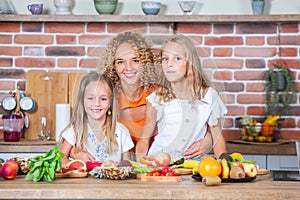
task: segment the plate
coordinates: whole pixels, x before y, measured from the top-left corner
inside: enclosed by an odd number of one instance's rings
[[[252,177],[249,177],[237,179],[229,178],[223,178],[221,179],[222,183],[235,183],[246,182],[250,182],[256,179],[256,176]],[[202,183],[202,178],[199,174],[196,174],[192,175],[192,178],[198,181],[201,181]]]

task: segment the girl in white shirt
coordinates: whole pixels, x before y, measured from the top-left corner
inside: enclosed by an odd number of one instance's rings
[[[221,118],[227,113],[227,109],[218,94],[216,90],[209,86],[209,82],[201,66],[197,51],[194,45],[190,39],[182,35],[176,35],[166,40],[162,47],[162,68],[164,75],[161,86],[147,98],[148,102],[146,108],[147,115],[145,122],[153,125],[143,128],[142,137],[136,147],[138,153],[152,155],[160,151],[164,151],[170,154],[172,159],[175,160],[183,157],[183,152],[194,142],[204,137],[208,129],[210,129],[213,141],[213,148],[216,158],[226,151],[225,141],[221,132]],[[150,147],[149,138],[153,133],[156,123],[158,128],[158,133],[155,137],[154,141]],[[199,156],[203,156],[206,152],[199,151]]]
[[[77,97],[70,124],[62,131],[60,151],[66,155],[62,160],[62,164],[68,164],[71,152],[73,150],[72,155],[76,155],[76,158],[84,161],[93,160],[103,161],[108,160],[112,160],[118,163],[123,159],[129,160],[130,158],[128,150],[132,148],[134,145],[132,141],[127,128],[120,123],[116,122],[116,116],[112,99],[113,97],[113,85],[109,78],[104,75],[101,75],[96,72],[91,72],[84,76],[80,83],[79,91]]]

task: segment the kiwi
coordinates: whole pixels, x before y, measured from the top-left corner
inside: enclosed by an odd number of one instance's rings
[[[230,175],[229,173],[230,178],[245,178],[245,174],[244,170],[239,167],[234,166],[230,171]]]

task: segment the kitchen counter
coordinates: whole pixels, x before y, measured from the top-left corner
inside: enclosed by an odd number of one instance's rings
[[[1,187],[0,188],[0,195],[1,199],[28,199],[78,199],[257,199],[300,199],[300,195],[299,190],[300,186],[300,182],[282,181],[271,181],[269,175],[258,175],[256,180],[252,182],[242,183],[223,183],[219,186],[209,187],[198,181],[193,180],[190,176],[183,176],[183,182],[142,182],[138,179],[129,179],[120,181],[94,178],[90,176],[87,178],[59,178],[51,183],[41,182],[35,183],[30,180],[25,180],[25,176],[18,176],[13,180],[6,180],[0,178]]]
[[[243,154],[267,155],[296,155],[296,150],[295,143],[292,141],[287,143],[281,144],[264,143],[260,144],[242,144],[227,142],[227,152],[231,153],[232,152],[240,152]],[[31,141],[21,140],[21,142],[10,143],[6,143],[0,140],[0,153],[43,153],[48,151],[56,145],[56,141]]]

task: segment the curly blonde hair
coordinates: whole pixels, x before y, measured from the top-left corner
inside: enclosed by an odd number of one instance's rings
[[[202,96],[201,91],[201,87],[206,88],[210,86],[210,83],[201,65],[199,57],[195,46],[191,40],[187,37],[183,35],[175,35],[165,40],[162,46],[162,52],[165,45],[170,42],[179,44],[185,49],[186,55],[186,59],[188,63],[187,67],[187,71],[184,77],[188,80],[191,91],[193,95],[191,96],[192,101],[197,100],[201,100]],[[169,101],[177,97],[172,91],[171,83],[167,80],[165,76],[162,77],[161,84],[157,89],[158,101],[160,103]]]
[[[116,51],[119,46],[123,43],[130,43],[135,52],[136,56],[140,59],[141,73],[140,81],[140,85],[148,89],[152,88],[153,85],[158,83],[161,76],[160,65],[161,64],[160,59],[160,52],[152,47],[152,42],[142,35],[138,33],[134,32],[124,32],[120,33],[111,39],[107,45],[107,47],[103,53],[100,61],[100,65],[98,66],[99,72],[104,74],[110,78],[117,87],[121,87],[120,84],[120,78],[118,75],[114,64]]]

